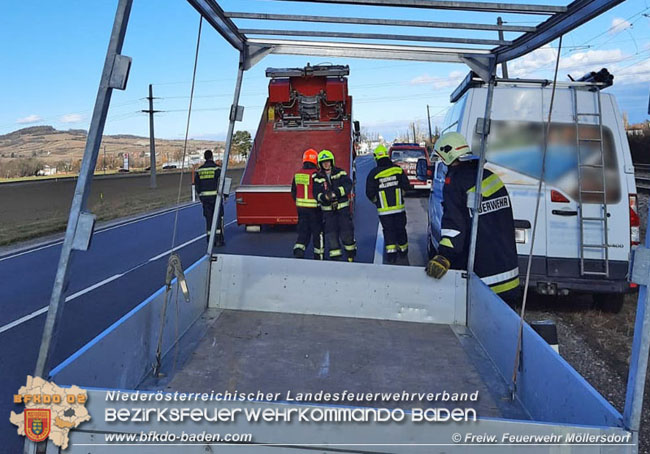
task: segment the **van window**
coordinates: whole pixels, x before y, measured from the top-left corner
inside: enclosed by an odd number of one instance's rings
[[[546,124],[542,122],[533,122],[492,120],[486,154],[487,161],[531,177],[539,178],[541,174],[544,130]],[[551,123],[546,159],[545,182],[559,188],[575,200],[579,200],[578,187],[578,161],[576,141],[576,125],[572,123]],[[612,131],[603,125],[603,145],[606,180],[606,203],[615,203],[621,200],[621,191],[617,160]],[[580,160],[582,164],[600,165],[600,145],[598,141],[582,141],[580,147],[581,151]],[[583,191],[603,191],[601,169],[582,167]],[[582,139],[599,139],[599,125],[581,124],[579,128]],[[602,203],[602,194],[583,193],[582,200],[586,203]],[[480,149],[480,135],[474,132],[472,143],[474,149]]]
[[[466,103],[467,98],[469,93],[467,93],[453,105],[449,108],[445,117],[443,124],[443,129],[441,130],[441,134],[446,132],[451,131],[459,132],[460,127],[459,123]]]

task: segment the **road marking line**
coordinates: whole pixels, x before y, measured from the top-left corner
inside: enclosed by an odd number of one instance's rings
[[[94,290],[123,276],[147,264],[159,259],[173,251],[170,249],[122,273],[117,274],[92,285],[65,298],[66,303]],[[0,334],[34,318],[48,311],[49,305],[47,305],[31,313],[0,327]],[[173,248],[173,250],[177,250],[186,246],[207,236],[206,234],[203,234]]]
[[[162,212],[132,220],[124,223],[102,229],[99,230],[93,233],[98,234],[135,223],[151,219],[173,212],[176,209],[174,208]],[[63,243],[63,240],[59,240],[52,243],[47,244],[39,247],[4,257],[0,258],[0,262],[10,259],[14,258],[61,244]],[[192,207],[198,204],[198,202],[179,208],[184,209]]]
[[[225,224],[224,228],[236,222],[237,221],[236,219],[234,220],[229,222]]]
[[[39,309],[8,324],[0,327],[0,334],[8,330],[44,313],[47,312],[49,305]]]
[[[378,224],[378,229],[376,239],[375,251],[374,255],[373,264],[383,264],[383,259],[384,239],[382,226],[380,221]]]

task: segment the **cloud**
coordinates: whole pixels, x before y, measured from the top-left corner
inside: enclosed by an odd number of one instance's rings
[[[646,60],[638,63],[626,66],[622,66],[619,70],[616,66],[611,71],[614,76],[614,85],[626,85],[650,82],[650,60]]]
[[[626,55],[619,49],[611,49],[609,50],[589,50],[582,52],[573,52],[560,59],[559,69],[562,73],[559,80],[563,80],[566,73],[574,73],[574,76],[580,77],[585,73],[590,71],[597,70],[604,66],[608,67],[625,59]],[[508,64],[509,73],[512,77],[519,78],[531,77],[535,75],[539,77],[552,77],[552,74],[557,56],[557,50],[547,45],[546,45]]]
[[[608,34],[613,35],[617,34],[633,26],[632,25],[632,24],[626,20],[621,18],[615,18],[612,20],[612,24],[609,30],[608,29]]]
[[[83,116],[80,114],[76,114],[72,113],[74,114],[68,114],[64,115],[59,118],[59,121],[63,123],[77,123],[83,120]]]
[[[33,114],[26,117],[20,118],[16,120],[16,123],[21,124],[27,124],[34,123],[38,122],[42,120],[42,117],[38,115],[34,114]]]
[[[460,83],[467,73],[465,72],[456,70],[449,73],[448,77],[435,77],[428,74],[418,76],[410,80],[410,85],[431,85],[435,89],[440,89],[454,87]]]

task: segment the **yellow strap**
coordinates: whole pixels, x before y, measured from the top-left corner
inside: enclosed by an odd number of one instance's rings
[[[343,255],[341,249],[340,249],[329,250],[331,251],[329,253],[330,257],[335,257]]]
[[[511,280],[501,284],[494,286],[490,286],[491,290],[495,292],[497,294],[502,293],[515,288],[519,286],[520,282],[518,277]]]
[[[344,249],[347,251],[353,251],[357,249],[356,244],[351,244],[353,245],[344,245]]]
[[[454,248],[453,244],[449,238],[446,237],[442,239],[439,244],[442,246],[445,246],[450,248]]]
[[[377,173],[374,178],[377,179],[401,174],[404,171],[399,167],[391,167],[389,168]]]
[[[199,196],[208,196],[217,195],[217,191],[215,190],[213,191],[204,191],[199,193]]]
[[[345,194],[345,190],[343,186],[339,186],[339,192],[341,196],[344,196]]]

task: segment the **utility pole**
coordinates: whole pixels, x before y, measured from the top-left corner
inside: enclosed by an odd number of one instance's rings
[[[501,66],[502,68],[502,76],[505,80],[509,78],[508,76],[507,63],[504,61]],[[498,29],[498,34],[499,40],[504,40],[504,34],[502,29]],[[497,20],[497,25],[502,26],[500,25],[504,25],[501,17],[498,17]]]
[[[417,143],[416,132],[415,126],[415,122],[412,123],[413,137],[413,143]]]
[[[106,174],[106,147],[104,144],[103,149],[103,172],[105,176]]]
[[[154,189],[157,187],[156,180],[156,164],[155,147],[154,124],[154,113],[161,112],[161,111],[153,109],[153,99],[154,101],[153,93],[152,84],[149,84],[149,96],[147,97],[149,104],[149,109],[141,111],[149,114],[150,143],[150,173],[151,177],[150,184],[150,188]]]
[[[431,128],[430,113],[429,105],[427,103],[427,112],[428,124],[428,128],[429,134],[430,144],[433,145],[433,137]]]

